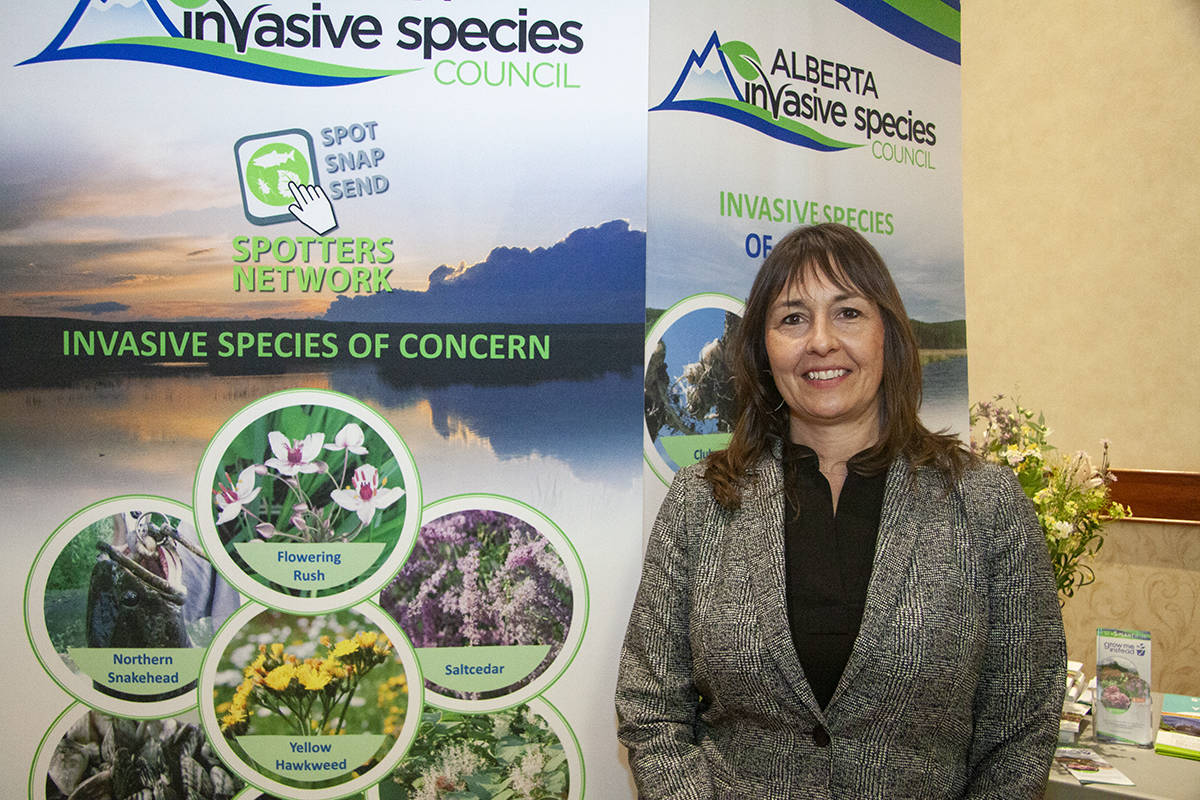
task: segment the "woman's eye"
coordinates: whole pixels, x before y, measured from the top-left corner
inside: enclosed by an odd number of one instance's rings
[[[794,325],[798,324],[802,321],[800,315],[797,313],[793,313],[785,316],[781,321],[783,325]]]
[[[849,307],[842,309],[841,314],[844,318],[855,319],[862,316],[862,312],[856,308]]]

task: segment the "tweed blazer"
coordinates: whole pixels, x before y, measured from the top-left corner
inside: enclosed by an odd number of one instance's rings
[[[823,711],[807,683],[790,634],[785,603],[783,471],[776,452],[752,469],[740,509],[730,512],[715,502],[698,464],[678,472],[653,528],[621,658],[616,697],[619,729],[642,800],[749,800],[1001,798],[1040,798],[1055,747],[1065,684],[1065,639],[1048,555],[1035,514],[1011,470],[990,466],[969,469],[953,487],[935,470],[896,460],[887,473],[877,545],[861,628],[836,691]]]

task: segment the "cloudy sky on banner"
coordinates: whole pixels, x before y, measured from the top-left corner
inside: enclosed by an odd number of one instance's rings
[[[288,128],[303,128],[319,143],[321,128],[373,120],[384,157],[377,167],[390,183],[385,194],[336,201],[340,237],[393,238],[392,286],[423,291],[434,268],[482,262],[495,246],[548,247],[580,228],[625,218],[635,230],[645,230],[645,3],[621,1],[601,7],[580,2],[529,6],[529,15],[580,20],[585,47],[577,56],[549,60],[567,63],[570,89],[502,88],[438,84],[422,54],[392,47],[396,22],[402,14],[427,14],[426,4],[355,2],[353,10],[384,20],[382,46],[367,52],[323,51],[309,55],[356,66],[422,70],[352,86],[321,88],[277,86],[155,64],[110,60],[58,61],[0,68],[0,88],[6,107],[0,135],[7,157],[0,169],[0,278],[5,288],[0,314],[48,315],[120,301],[130,308],[102,319],[314,315],[325,310],[333,295],[232,293],[231,240],[238,235],[302,236],[310,233],[297,222],[255,227],[243,214],[233,147],[240,137]],[[49,0],[35,13],[12,15],[0,33],[1,63],[12,66],[35,55],[60,32],[76,0]],[[459,18],[517,12],[478,0],[456,0],[435,10]],[[494,70],[503,57],[452,50],[444,58],[489,60]],[[274,4],[286,10],[311,10],[311,2]],[[161,5],[174,19],[182,11],[166,1]]]

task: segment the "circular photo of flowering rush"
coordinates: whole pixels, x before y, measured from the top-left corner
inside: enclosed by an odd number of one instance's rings
[[[294,390],[268,396],[243,409],[219,430],[201,460],[194,491],[197,528],[216,566],[240,591],[263,603],[310,613],[348,606],[378,592],[400,566],[413,543],[419,522],[421,495],[417,471],[408,448],[385,420],[366,405],[338,393],[316,390]]]
[[[60,685],[79,700],[112,713],[138,717],[177,713],[194,705],[195,676],[216,630],[240,606],[241,596],[214,570],[198,541],[189,507],[167,498],[129,495],[104,500],[75,513],[54,532],[36,558],[26,587],[26,623],[37,657]]]
[[[372,603],[315,616],[297,616],[250,603],[235,614],[217,636],[202,667],[200,697],[201,720],[219,757],[237,774],[260,790],[300,800],[332,796],[328,790],[336,786],[337,796],[363,790],[387,776],[416,735],[424,695],[413,649],[391,619]]]
[[[34,759],[29,787],[30,800],[79,800],[87,798],[187,798],[197,800],[232,800],[246,785],[217,759],[194,712],[161,719],[136,720],[112,715],[75,704],[60,715],[45,736]]]
[[[513,499],[490,495],[458,495],[426,507],[423,524],[409,560],[380,595],[380,606],[395,619],[414,645],[420,661],[430,704],[446,709],[475,712],[507,707],[540,693],[564,671],[577,650],[587,619],[587,589],[583,569],[572,546],[556,525],[539,512]]]
[[[707,293],[688,297],[658,315],[651,324],[645,345],[644,452],[647,462],[658,477],[667,485],[679,468],[698,462],[714,450],[724,449],[728,444],[736,418],[733,380],[725,353],[740,323],[744,308],[741,302],[727,295]]]
[[[422,734],[393,772],[379,787],[380,800],[491,800],[498,797],[513,800],[576,800],[583,797],[583,771],[578,742],[561,714],[547,702],[536,697],[525,704],[488,713],[470,714],[427,708],[422,716]]]

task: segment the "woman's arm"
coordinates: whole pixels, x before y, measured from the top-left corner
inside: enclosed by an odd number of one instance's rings
[[[689,641],[689,569],[685,515],[686,486],[700,480],[681,472],[674,480],[653,527],[644,562],[641,582],[630,618],[620,662],[616,694],[619,740],[628,748],[630,765],[642,800],[709,800],[712,796],[708,767],[697,741],[699,695],[692,681],[692,659]]]
[[[982,508],[971,512],[980,533],[979,546],[987,553],[985,567],[989,580],[989,635],[974,703],[974,731],[969,754],[969,783],[965,798],[1041,799],[1056,744],[1065,686],[1065,640],[1060,609],[1043,533],[1032,507],[1010,470],[991,468],[976,473],[979,478],[991,478],[991,493],[996,499],[987,519]]]

